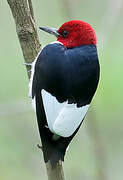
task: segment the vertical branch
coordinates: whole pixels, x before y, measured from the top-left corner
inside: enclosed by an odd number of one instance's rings
[[[30,11],[30,13],[34,21],[35,21],[33,8],[32,1],[30,0],[28,0],[29,7]]]
[[[33,21],[29,10],[28,7],[27,1],[21,0],[7,0],[12,11],[13,16],[15,21],[17,34],[19,39],[22,51],[25,61],[25,62],[29,63],[33,62],[33,61],[38,53],[40,49],[40,45],[39,40],[37,35],[37,31],[35,27],[34,21]],[[27,66],[28,77],[30,77],[30,71],[29,73],[30,68],[31,67]]]
[[[48,180],[64,180],[65,179],[63,170],[62,165],[62,161],[59,161],[59,162],[55,168],[52,168],[51,164],[49,163],[50,162],[46,163],[47,172],[48,176]]]
[[[8,3],[12,12],[14,20],[15,20],[16,29],[18,37],[21,47],[24,58],[26,63],[30,63],[34,61],[35,58],[40,50],[40,46],[39,39],[37,33],[35,21],[34,16],[33,8],[31,0],[7,0]],[[46,163],[47,172],[48,178],[48,180],[64,180],[64,175],[62,165],[60,161],[58,162],[55,168],[52,168],[50,162]],[[28,77],[30,78],[30,68],[27,66]]]

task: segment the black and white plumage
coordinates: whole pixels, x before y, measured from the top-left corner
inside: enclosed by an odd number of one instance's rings
[[[32,98],[36,100],[36,111],[39,124],[41,132],[41,136],[44,156],[45,163],[50,160],[52,165],[54,165],[60,160],[58,159],[64,160],[65,151],[70,142],[78,130],[88,110],[89,106],[97,88],[98,83],[99,79],[99,65],[97,51],[95,44],[83,45],[72,48],[68,48],[64,46],[61,42],[55,42],[44,47],[38,55],[36,59],[32,65],[32,72],[30,82],[30,88],[29,93]],[[45,111],[45,115],[40,112],[43,107]],[[43,105],[41,100],[41,99],[43,100]],[[49,112],[51,113],[49,116]]]

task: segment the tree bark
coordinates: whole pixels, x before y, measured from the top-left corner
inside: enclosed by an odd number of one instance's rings
[[[51,164],[49,163],[50,162],[46,163],[47,172],[48,176],[48,180],[65,180],[64,175],[62,164],[62,163],[60,160],[59,162],[55,168],[52,168]]]
[[[38,36],[37,33],[35,21],[34,16],[33,8],[31,0],[7,0],[7,1],[9,5],[15,21],[16,29],[19,40],[24,58],[26,63],[32,63],[40,50],[41,49]],[[48,180],[64,180],[64,176],[63,169],[61,161],[59,161],[55,168],[52,168],[50,162],[46,163],[47,172],[48,178]],[[30,66],[26,66],[27,70],[28,78],[30,78]]]
[[[17,34],[19,39],[20,44],[22,49],[23,57],[24,55],[25,62],[31,63],[34,60],[40,49],[40,45],[39,40],[37,35],[37,31],[36,29],[34,20],[31,14],[30,9],[29,9],[27,0],[7,0],[9,4],[15,21]],[[30,71],[29,73],[30,68],[29,66],[25,66],[27,67],[28,77],[30,77]]]

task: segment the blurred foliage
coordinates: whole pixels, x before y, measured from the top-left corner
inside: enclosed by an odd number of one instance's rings
[[[23,64],[23,58],[16,32],[14,23],[7,1],[2,0],[0,4],[0,50],[0,115],[0,179],[3,180],[40,179],[46,180],[46,173],[41,151],[36,146],[40,141],[38,134],[35,114],[31,108],[31,104],[28,98],[28,82],[26,70]],[[95,112],[97,125],[104,146],[106,162],[105,166],[108,179],[114,180],[116,179],[121,180],[123,176],[122,168],[123,166],[123,158],[122,154],[123,150],[123,145],[122,141],[123,135],[122,121],[123,115],[122,108],[123,94],[123,84],[122,80],[123,74],[123,52],[122,47],[123,38],[122,34],[123,28],[123,4],[121,0],[115,1],[114,0],[94,1],[69,0],[72,13],[72,19],[80,19],[86,21],[92,25],[97,32],[99,57],[101,66],[101,77],[98,90],[93,101],[93,111]],[[65,174],[67,179],[88,180],[97,179],[97,167],[96,158],[94,154],[94,144],[88,132],[87,123],[91,119],[87,117],[78,134],[72,142],[67,153],[64,165]],[[61,1],[56,0],[52,1],[44,0],[33,0],[34,9],[37,25],[37,26],[45,26],[58,27],[67,20],[69,20],[66,16],[67,13]],[[54,37],[46,34],[38,30],[39,35],[42,46],[52,41],[56,41]]]

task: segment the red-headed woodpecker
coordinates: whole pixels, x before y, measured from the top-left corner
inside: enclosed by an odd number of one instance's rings
[[[53,43],[46,45],[41,51],[32,65],[32,70],[30,82],[30,88],[29,93],[31,97],[35,99],[36,103],[36,109],[37,117],[39,124],[41,132],[42,145],[45,163],[50,160],[53,166],[60,160],[64,160],[66,149],[70,142],[77,132],[88,110],[89,106],[97,88],[98,83],[99,79],[99,74],[100,70],[99,65],[96,45],[97,41],[95,32],[89,24],[85,22],[78,20],[72,20],[63,24],[59,29],[44,27],[39,28],[44,31],[54,35],[57,37],[57,41]],[[45,113],[42,114],[42,110],[44,107]],[[41,100],[41,99],[43,100],[43,105]],[[49,115],[48,113],[52,113]]]

